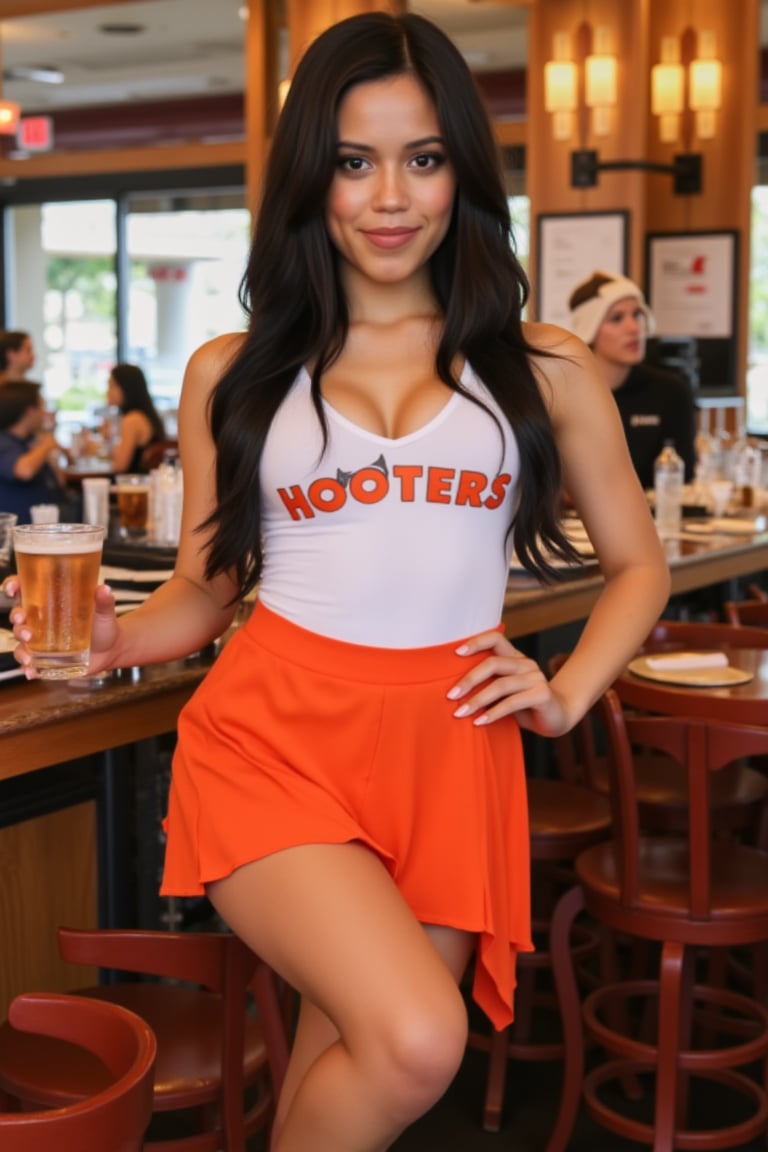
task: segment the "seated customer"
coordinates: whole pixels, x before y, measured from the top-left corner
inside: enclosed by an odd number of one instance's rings
[[[643,488],[650,489],[654,483],[654,462],[666,441],[671,439],[684,462],[686,481],[693,479],[695,463],[695,410],[690,382],[681,374],[645,364],[646,337],[654,331],[654,319],[640,289],[631,279],[596,271],[590,278],[577,286],[569,299],[570,329],[590,347],[614,395],[621,417],[631,457]]]
[[[19,523],[29,523],[31,519],[30,507],[37,504],[58,504],[62,520],[78,519],[77,500],[68,496],[63,489],[53,458],[62,451],[53,432],[53,418],[44,408],[40,384],[25,379],[0,383],[0,511],[16,513]]]
[[[114,365],[109,378],[107,396],[108,403],[119,408],[121,414],[119,438],[112,448],[112,464],[114,473],[148,472],[148,448],[165,440],[165,432],[162,420],[153,403],[145,376],[139,366],[128,363]]]
[[[22,330],[0,330],[0,383],[15,380],[25,379],[35,362],[35,354],[30,334]]]

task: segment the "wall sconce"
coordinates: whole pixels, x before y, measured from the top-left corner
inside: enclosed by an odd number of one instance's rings
[[[722,65],[715,55],[715,38],[712,32],[695,33],[688,28],[679,39],[673,36],[662,37],[660,62],[651,69],[652,113],[659,116],[659,137],[662,142],[675,142],[679,137],[680,119],[686,108],[686,79],[687,83],[687,105],[695,114],[695,132],[698,139],[713,139],[715,132],[715,113],[720,109],[722,100]],[[691,43],[698,39],[697,56],[685,61],[681,61],[681,44]]]
[[[569,140],[573,132],[573,115],[578,105],[578,77],[576,64],[570,58],[571,50],[569,33],[565,32],[557,32],[554,38],[554,46],[553,59],[544,65],[545,110],[553,114],[553,135],[556,140]]]
[[[618,79],[618,63],[616,57],[609,52],[609,33],[606,27],[598,27],[595,32],[594,41],[594,52],[586,57],[584,64],[585,86],[585,103],[592,111],[592,133],[601,137],[610,133],[610,109],[617,103]]]
[[[715,37],[714,32],[703,32],[699,34],[698,55],[689,65],[689,106],[696,114],[696,134],[699,139],[712,139],[715,134],[715,114],[722,106],[722,63],[716,58]]]
[[[672,142],[678,140],[681,118],[687,107],[696,115],[696,133],[701,140],[714,136],[715,114],[721,103],[722,66],[715,56],[714,34],[697,34],[688,28],[681,37],[663,37],[661,61],[651,69],[651,110],[659,119],[661,141]],[[570,139],[574,114],[580,103],[591,112],[591,131],[593,136],[604,136],[610,132],[610,109],[617,103],[618,81],[618,60],[610,53],[609,29],[597,28],[594,32],[589,24],[584,23],[579,27],[576,60],[571,59],[570,40],[567,33],[558,33],[555,38],[555,59],[545,65],[545,108],[557,116],[568,115],[568,123],[554,119],[554,139]],[[657,163],[643,159],[600,161],[597,150],[582,148],[571,153],[571,186],[583,188],[595,187],[600,171],[634,170],[672,174],[674,195],[694,195],[702,192],[703,156],[699,153],[687,152],[674,156],[672,164]],[[583,65],[583,92],[579,88],[579,64]],[[585,123],[581,120],[582,141]]]
[[[593,50],[583,57],[584,104],[592,111],[592,132],[596,135],[607,135],[610,130],[610,108],[617,103],[617,58],[609,53],[610,32],[606,27],[596,28],[593,38],[591,26],[584,24],[579,31],[589,40],[593,40]],[[544,65],[545,110],[553,114],[553,137],[557,140],[568,140],[573,134],[574,115],[579,105],[579,66],[572,58],[571,37],[567,32],[561,31],[554,35],[553,58]]]

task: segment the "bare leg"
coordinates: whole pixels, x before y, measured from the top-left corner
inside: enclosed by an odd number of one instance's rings
[[[413,917],[380,861],[360,844],[303,846],[280,852],[237,870],[231,877],[208,886],[208,894],[221,915],[248,944],[300,991],[304,1000],[300,1029],[274,1147],[279,1152],[383,1152],[411,1121],[426,1111],[443,1093],[459,1068],[466,1042],[467,1018],[456,982],[472,947],[472,937],[446,929],[429,929],[430,937]],[[434,942],[446,952],[444,962]]]
[[[316,1059],[328,1048],[339,1040],[339,1031],[329,1018],[304,996],[301,1003],[295,1036],[272,1131],[272,1146],[276,1147],[278,1135],[300,1084]],[[475,944],[475,935],[441,926],[423,926],[429,938],[458,985],[462,978]]]

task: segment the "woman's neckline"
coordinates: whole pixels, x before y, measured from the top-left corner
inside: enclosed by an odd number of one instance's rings
[[[444,421],[451,413],[462,397],[459,393],[452,392],[442,407],[424,424],[403,436],[391,437],[368,430],[346,416],[323,397],[322,403],[327,415],[340,425],[349,429],[361,437],[375,442],[390,445],[402,445],[427,435]],[[472,377],[472,371],[467,360],[465,359],[459,377],[461,385],[466,388]],[[302,366],[300,377],[307,388],[311,387],[311,376],[306,366]]]

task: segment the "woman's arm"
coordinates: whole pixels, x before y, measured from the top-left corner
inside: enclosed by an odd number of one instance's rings
[[[583,520],[601,566],[605,586],[569,659],[549,683],[537,665],[516,651],[498,632],[476,637],[466,645],[467,654],[487,649],[490,656],[459,682],[452,694],[463,716],[472,716],[475,722],[488,723],[514,712],[522,725],[547,735],[557,735],[571,728],[632,658],[665,606],[669,593],[669,570],[648,506],[630,459],[615,401],[595,366],[590,351],[575,337],[551,326],[528,325],[528,337],[533,345],[556,353],[553,357],[535,357],[534,365],[550,415],[561,460],[564,485]]]
[[[173,576],[136,609],[117,619],[114,609],[114,597],[104,585],[98,590],[91,646],[91,674],[104,669],[162,662],[196,651],[227,630],[237,606],[229,603],[236,594],[235,581],[226,574],[207,582],[204,575],[206,534],[194,530],[215,508],[215,451],[206,416],[210,392],[234,353],[241,336],[221,336],[200,348],[192,357],[185,374],[179,411],[179,445],[184,475],[184,497],[180,539]],[[14,608],[11,616],[17,638],[23,642],[15,652],[18,660],[28,668],[32,661],[23,641],[27,640],[21,608]],[[13,577],[5,583],[9,592],[14,595],[18,584]]]

